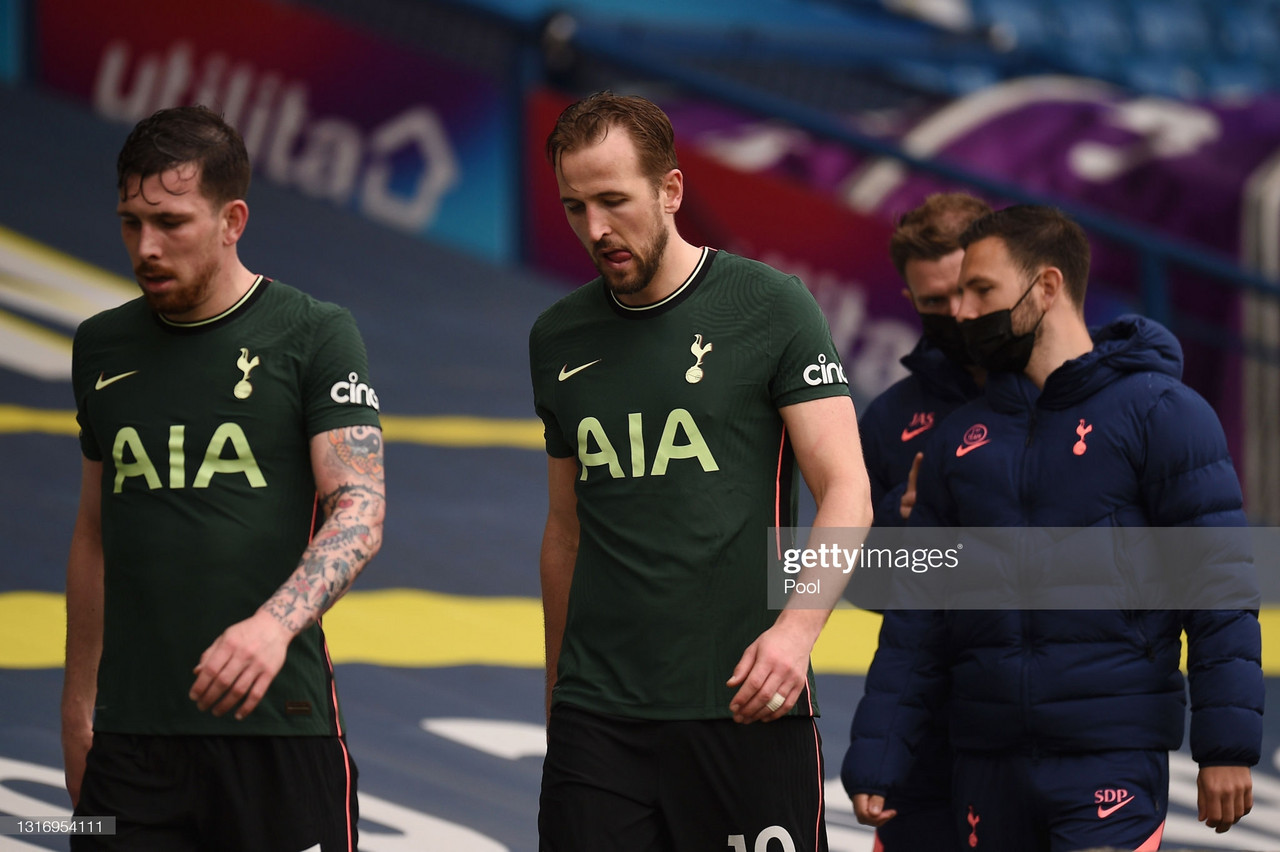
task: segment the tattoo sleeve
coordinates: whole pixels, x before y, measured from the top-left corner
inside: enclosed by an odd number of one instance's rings
[[[347,591],[358,574],[380,548],[385,507],[385,491],[382,432],[376,427],[357,426],[333,430],[314,437],[311,444],[312,460],[323,523],[304,552],[296,570],[264,605],[266,610],[295,634],[303,630],[322,615]]]

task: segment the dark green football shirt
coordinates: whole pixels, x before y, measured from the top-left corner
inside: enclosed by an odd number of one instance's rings
[[[664,301],[638,310],[621,305],[599,278],[563,298],[541,315],[530,333],[530,357],[536,409],[543,421],[548,454],[578,459],[577,508],[581,533],[553,699],[609,714],[648,719],[728,718],[732,690],[724,685],[746,647],[777,619],[766,603],[766,542],[769,528],[794,526],[797,491],[796,469],[778,408],[849,391],[823,313],[802,283],[763,264],[721,251],[706,250],[690,279]]]
[[[291,642],[286,662],[259,707],[242,722],[201,712],[187,696],[200,654],[229,626],[252,615],[295,570],[311,534],[317,510],[309,447],[311,436],[342,427],[379,424],[376,395],[369,386],[367,356],[352,316],[340,307],[318,301],[285,284],[260,278],[241,301],[218,317],[194,324],[171,324],[154,313],[142,298],[87,319],[76,332],[73,350],[73,382],[83,455],[103,462],[102,519],[105,578],[104,638],[94,723],[98,731],[151,734],[321,735],[333,733],[340,722],[322,630],[314,625]]]

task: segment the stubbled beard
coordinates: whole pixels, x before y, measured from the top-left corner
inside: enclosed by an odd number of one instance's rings
[[[1030,298],[1024,298],[1010,313],[1010,328],[1015,337],[1034,332],[1034,341],[1039,342],[1043,330],[1043,312],[1038,318],[1035,314],[1035,307]]]
[[[189,282],[179,282],[179,286],[162,293],[152,293],[143,288],[142,292],[152,310],[165,316],[181,316],[194,310],[207,300],[218,269],[218,261],[211,261],[203,267],[197,270]],[[159,270],[143,267],[136,272],[140,278]]]
[[[640,252],[632,251],[632,257],[635,267],[630,274],[621,274],[605,268],[598,252],[593,255],[596,267],[613,293],[620,296],[633,295],[643,291],[650,284],[657,272],[665,252],[669,239],[668,231],[664,228],[659,228],[656,237]]]

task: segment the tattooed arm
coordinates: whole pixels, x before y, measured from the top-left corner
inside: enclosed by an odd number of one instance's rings
[[[254,710],[284,662],[289,642],[326,612],[349,588],[357,575],[380,548],[385,510],[385,488],[381,431],[375,427],[358,426],[333,430],[311,438],[312,466],[325,521],[303,554],[296,570],[253,616],[228,628],[201,656],[190,696],[202,710],[210,710],[218,717],[235,708],[235,718],[242,719]]]
[[[381,546],[385,502],[382,433],[375,427],[350,427],[321,434],[311,440],[312,463],[321,507],[325,521],[302,556],[299,567],[262,607],[294,636],[313,623],[347,591],[357,575]]]

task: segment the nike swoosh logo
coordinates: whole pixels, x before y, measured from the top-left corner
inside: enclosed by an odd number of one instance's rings
[[[105,374],[101,373],[95,384],[95,390],[100,390],[118,381],[136,374],[140,371],[134,370],[116,375],[110,378],[105,378]]]
[[[915,429],[904,429],[901,435],[901,442],[907,442],[931,428],[933,424],[929,424]]]
[[[956,450],[956,457],[962,457],[976,449],[991,442],[989,438],[972,444],[959,446]]]
[[[558,381],[562,382],[574,375],[600,362],[603,359],[598,359],[570,370],[566,363],[558,375]]]
[[[1137,797],[1131,796],[1128,798],[1119,802],[1108,808],[1104,808],[1099,804],[1097,814],[1100,819],[1104,819],[1131,802]]]

